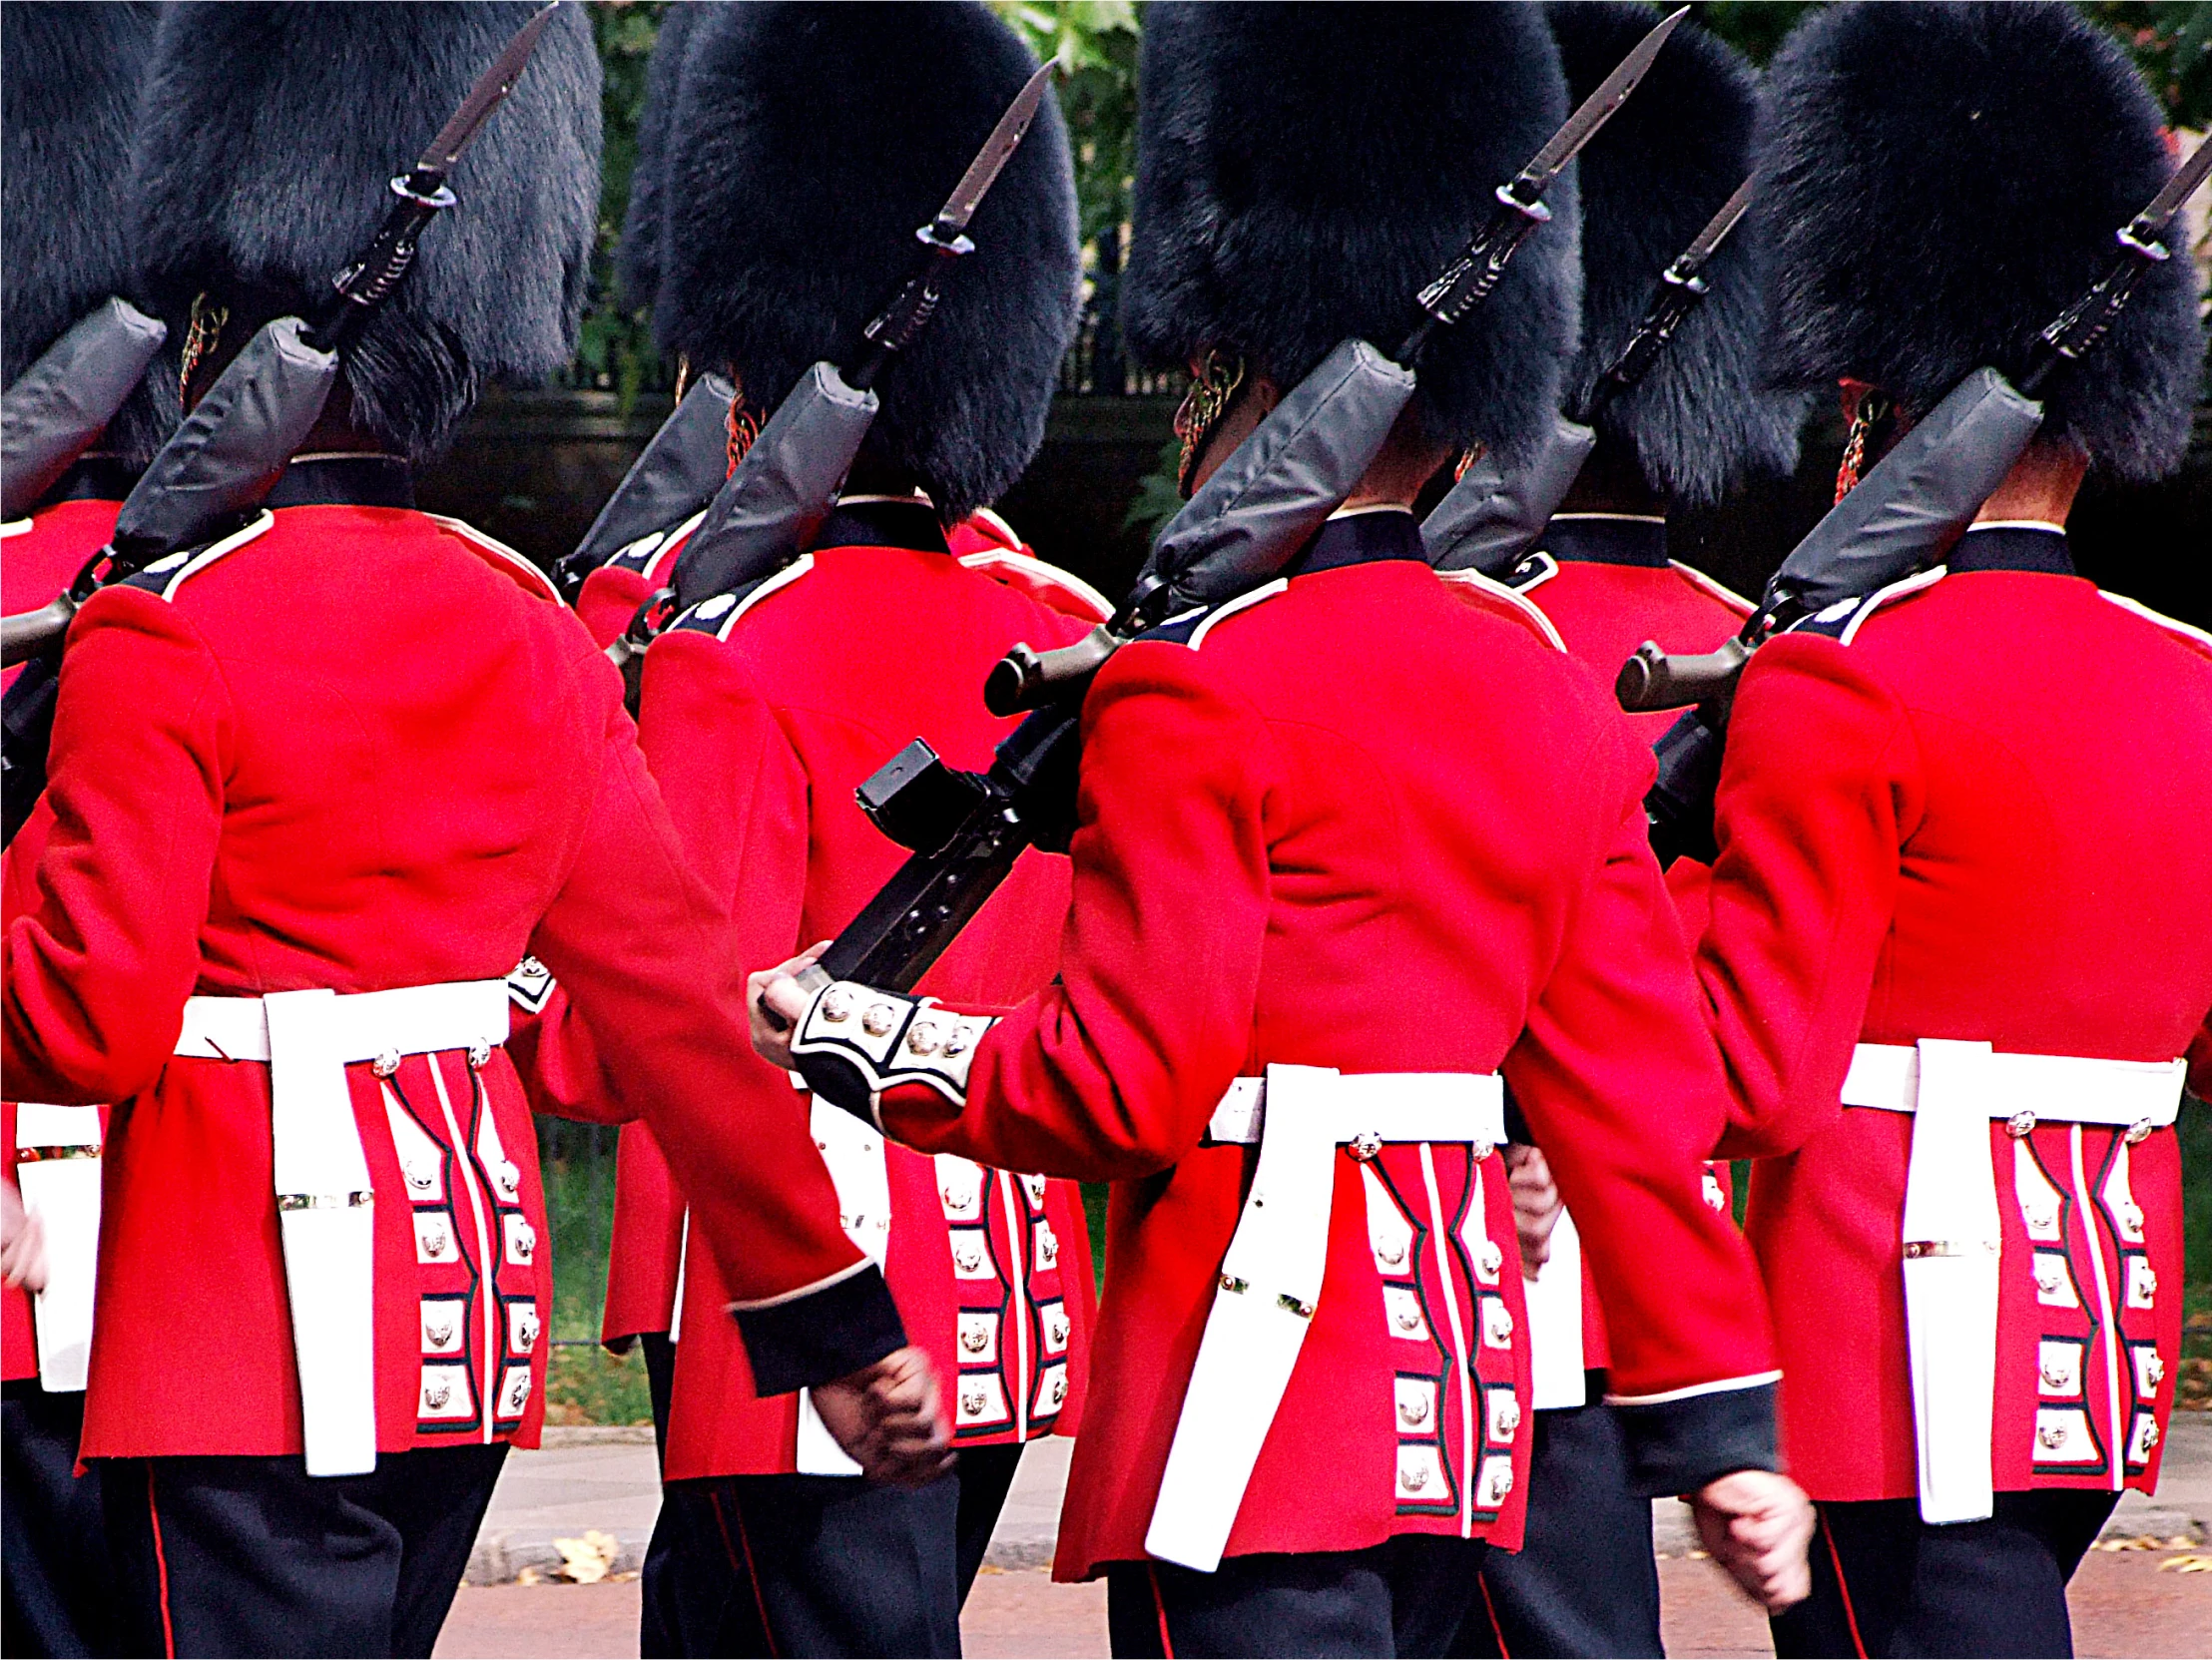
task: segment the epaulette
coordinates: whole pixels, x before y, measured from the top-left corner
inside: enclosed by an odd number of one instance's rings
[[[150,564],[140,571],[114,585],[152,594],[166,601],[173,601],[182,584],[230,553],[263,535],[274,525],[274,515],[265,509],[243,528],[203,547],[185,549]]]
[[[680,614],[665,632],[705,633],[726,642],[737,622],[766,598],[795,584],[814,568],[814,557],[809,553],[781,570],[743,590],[710,596]]]
[[[1200,650],[1209,634],[1218,624],[1287,590],[1289,581],[1279,578],[1211,608],[1196,607],[1179,614],[1136,636],[1134,640],[1186,645],[1193,651]]]
[[[1446,588],[1470,607],[1518,625],[1536,637],[1545,646],[1563,653],[1567,650],[1555,627],[1542,610],[1515,588],[1468,568],[1435,574]]]
[[[2158,613],[2130,598],[2107,591],[2099,590],[2099,597],[2163,630],[2200,655],[2212,660],[2212,635],[2191,625]]]
[[[1740,616],[1748,618],[1755,609],[1753,603],[1701,571],[1680,561],[1669,559],[1669,566],[1693,587],[1726,606]]]
[[[425,517],[460,540],[493,568],[502,572],[535,597],[549,600],[558,605],[567,607],[552,579],[522,554],[458,519],[426,512]]]
[[[1114,608],[1101,593],[1077,577],[1019,548],[988,547],[956,557],[961,566],[1019,591],[1046,608],[1090,622],[1105,622],[1113,613]]]
[[[1828,637],[1846,646],[1852,644],[1864,622],[1878,611],[1931,587],[1946,574],[1946,567],[1936,566],[1894,583],[1864,598],[1856,596],[1840,600],[1792,625],[1784,632]]]

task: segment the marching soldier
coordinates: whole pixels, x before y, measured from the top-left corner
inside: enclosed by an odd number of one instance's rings
[[[80,1655],[113,1650],[114,1593],[96,1479],[76,1475],[94,1293],[104,1115],[101,1107],[2,1102],[6,1220],[4,1309],[5,1400],[4,1648],[11,1654]],[[15,232],[0,272],[0,377],[11,387],[73,323],[129,287],[124,159],[156,17],[150,6],[23,4],[0,8],[0,131],[4,131],[4,220]],[[123,435],[78,434],[85,447],[21,518],[0,526],[0,587],[13,607],[29,610],[54,598],[107,539],[135,469]]]
[[[905,856],[858,812],[853,791],[917,731],[962,764],[983,761],[1010,725],[986,714],[978,695],[989,665],[1019,640],[1069,642],[1105,617],[1104,601],[1025,552],[1000,522],[969,517],[1014,481],[1035,450],[1077,309],[1079,267],[1067,141],[1050,101],[976,214],[973,253],[924,334],[883,372],[879,411],[837,506],[807,556],[747,594],[710,597],[676,620],[646,658],[640,739],[700,873],[734,905],[746,965],[779,958],[844,924]],[[907,1326],[947,1379],[959,1464],[954,1476],[913,1493],[868,1484],[826,1437],[808,1400],[759,1377],[715,1313],[732,1295],[694,1232],[684,1269],[664,1501],[687,1557],[709,1546],[713,1571],[687,1559],[663,1629],[682,1653],[956,1654],[958,1614],[1026,1440],[1073,1427],[1083,1397],[1093,1291],[1085,1220],[1075,1185],[891,1147],[833,1107],[811,1113],[849,1235],[884,1269]],[[734,382],[733,457],[813,362],[844,358],[912,259],[914,226],[926,223],[1036,65],[1012,32],[978,5],[917,7],[744,6],[703,11],[693,22],[675,111],[666,114],[657,327],[665,348]],[[1030,853],[965,942],[924,984],[942,996],[1010,1003],[1051,978],[1068,897],[1066,860]],[[635,570],[609,565],[586,580],[582,604],[621,619],[673,569],[682,528]],[[757,1111],[806,1115],[789,1075],[752,1063]]]
[[[1792,470],[1803,399],[1760,395],[1754,381],[1763,302],[1756,247],[1741,229],[1699,273],[1707,290],[1640,381],[1591,416],[1599,442],[1535,551],[1508,580],[1551,623],[1566,650],[1606,682],[1645,638],[1682,653],[1709,651],[1739,631],[1751,605],[1667,552],[1669,503],[1709,505],[1747,475]],[[1493,1553],[1482,1566],[1482,1596],[1459,1641],[1462,1654],[1659,1654],[1659,1597],[1649,1500],[1631,1495],[1626,1445],[1604,1397],[1605,1327],[1571,1221],[1540,1202],[1556,1193],[1541,1151],[1509,1148],[1515,1192],[1537,1201],[1551,1257],[1530,1289],[1535,1405],[1527,1535],[1519,1553]],[[1693,22],[1684,24],[1623,108],[1577,159],[1582,203],[1580,346],[1566,381],[1566,407],[1583,411],[1658,292],[1660,276],[1750,172],[1756,73],[1732,48]],[[1574,100],[1586,97],[1656,21],[1653,8],[1620,0],[1562,0],[1546,7]],[[1630,717],[1646,740],[1656,739],[1672,716]],[[1727,1204],[1725,1164],[1704,1190],[1710,1203]],[[1682,861],[1668,875],[1679,900],[1695,865]]]
[[[1747,1223],[1777,1307],[1790,1467],[1819,1502],[1813,1597],[1774,1623],[1781,1654],[2069,1654],[2066,1580],[2124,1489],[2155,1486],[2177,1360],[2183,1261],[2175,1113],[2185,1074],[2212,1081],[2212,640],[2076,577],[2063,527],[2086,467],[2138,481],[2166,473],[2183,455],[2205,350],[2190,263],[2148,248],[2139,283],[2100,350],[2043,382],[2041,432],[1941,565],[1814,616],[1759,651],[1737,689],[1717,808],[1718,848],[1701,976],[1738,1098],[1731,1148],[1755,1164]],[[2042,329],[2115,259],[2114,236],[2173,173],[2158,108],[2120,47],[2067,6],[1850,5],[1812,15],[1771,67],[1772,133],[1760,161],[1775,252],[1772,371],[1798,388],[1842,381],[1854,431],[1846,459],[1874,463],[1885,443],[1977,367],[2023,377]]]
[[[844,1104],[919,1150],[1114,1181],[1097,1372],[1061,1522],[1058,1576],[1106,1579],[1116,1653],[1442,1653],[1470,1605],[1484,1545],[1520,1542],[1528,1476],[1526,1309],[1501,1161],[1503,1072],[1579,1207],[1614,1324],[1614,1373],[1639,1490],[1698,1493],[1716,1549],[1775,1606],[1793,1597],[1807,1523],[1801,1494],[1773,1470],[1772,1363],[1750,1254],[1701,1198],[1701,1158],[1721,1130],[1727,1100],[1643,825],[1649,759],[1584,671],[1486,601],[1462,602],[1427,569],[1409,501],[1448,454],[1477,441],[1517,454],[1551,416],[1572,337],[1572,191],[1553,191],[1551,211],[1485,305],[1431,338],[1406,415],[1352,497],[1275,583],[1139,638],[1106,662],[1088,695],[1072,914],[1057,982],[1002,1015],[972,1014],[841,981],[811,998],[781,972],[760,974],[756,1045],[776,1061],[838,1054],[865,1080]],[[1413,314],[1412,298],[1490,211],[1489,187],[1529,158],[1567,112],[1557,53],[1535,8],[1159,6],[1147,12],[1128,332],[1141,353],[1194,366],[1187,477],[1203,484],[1287,391],[1348,334],[1395,344]],[[1248,1343],[1201,1345],[1221,1321],[1247,1326]]]
[[[64,661],[47,797],[8,856],[3,1064],[12,1087],[58,1102],[116,1101],[83,1453],[102,1475],[128,1652],[428,1654],[510,1443],[533,1444],[542,1414],[548,1261],[532,1126],[508,1056],[505,972],[527,948],[560,976],[583,1019],[628,1057],[621,1093],[643,1100],[671,1156],[697,1173],[698,1213],[764,1384],[814,1390],[830,1432],[888,1479],[933,1472],[942,1462],[926,1361],[904,1345],[881,1275],[835,1226],[835,1195],[796,1119],[757,1110],[738,1083],[744,1028],[724,906],[690,875],[602,655],[536,572],[498,544],[411,507],[410,463],[442,445],[487,374],[542,374],[569,356],[595,217],[600,84],[587,23],[567,9],[452,181],[466,205],[426,234],[409,280],[345,356],[328,411],[258,517],[235,534],[95,593],[77,615]],[[142,288],[172,328],[189,405],[263,318],[322,306],[330,278],[383,219],[376,168],[417,153],[531,7],[172,6],[158,34],[133,162]]]

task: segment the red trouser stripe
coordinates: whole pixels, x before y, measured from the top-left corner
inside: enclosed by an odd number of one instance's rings
[[[1157,1575],[1156,1567],[1148,1563],[1148,1581],[1151,1587],[1157,1615],[1162,1654],[1169,1660],[1174,1660],[1175,1652],[1169,1630],[1167,1617]]]
[[[734,1571],[742,1569],[752,1590],[771,1656],[780,1655],[765,1602],[765,1597],[751,1551],[741,1505],[738,1514],[738,1536],[734,1546],[720,1489],[710,1488],[708,1494],[722,1534],[727,1558]]]
[[[152,1538],[157,1568],[158,1596],[161,1613],[165,1656],[170,1660],[175,1660],[177,1649],[171,1612],[169,1574],[155,1489],[155,1468],[151,1459],[148,1464],[148,1499]]]
[[[1497,1618],[1494,1605],[1485,1575],[1478,1572],[1478,1586],[1481,1592],[1484,1607],[1495,1641],[1498,1655],[1504,1660],[1510,1660],[1510,1651]]]
[[[1858,1625],[1851,1595],[1838,1550],[1825,1516],[1821,1515],[1819,1521],[1820,1530],[1825,1541],[1837,1579],[1841,1599],[1852,1640],[1854,1653],[1861,1660],[1868,1660],[1868,1653]]]

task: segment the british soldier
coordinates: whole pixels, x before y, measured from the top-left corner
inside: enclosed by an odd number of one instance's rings
[[[1743,226],[1700,272],[1706,292],[1641,380],[1590,416],[1598,439],[1574,487],[1532,551],[1506,580],[1546,618],[1568,653],[1607,683],[1642,640],[1656,638],[1672,652],[1708,652],[1739,631],[1751,605],[1668,552],[1670,506],[1711,506],[1746,477],[1792,470],[1803,399],[1761,394],[1755,380],[1763,303],[1758,247]],[[1519,1552],[1492,1554],[1482,1568],[1482,1595],[1457,1651],[1520,1654],[1659,1654],[1659,1598],[1649,1502],[1630,1493],[1626,1448],[1605,1395],[1606,1331],[1571,1218],[1563,1218],[1542,1152],[1514,1145],[1506,1155],[1529,1228],[1523,1243],[1542,1270],[1529,1289],[1536,1369],[1527,1536]],[[1663,272],[1750,172],[1756,74],[1735,50],[1693,22],[1684,24],[1629,101],[1577,158],[1582,205],[1580,343],[1565,383],[1566,408],[1582,412],[1652,303]],[[1546,7],[1573,99],[1585,98],[1655,22],[1654,8],[1621,0],[1562,0]],[[1680,860],[1667,873],[1688,925],[1704,913],[1690,878],[1704,867]],[[1704,1191],[1710,1203],[1727,1205],[1727,1165],[1716,1166]],[[1626,717],[1647,742],[1657,739],[1672,716]]]
[[[646,657],[640,739],[700,873],[734,908],[746,965],[776,959],[844,925],[905,855],[860,814],[853,791],[917,731],[962,765],[980,764],[1007,730],[977,695],[991,662],[1024,638],[1067,643],[1104,618],[1102,599],[1023,551],[1001,521],[970,517],[1015,480],[1035,450],[1077,310],[1079,265],[1067,139],[1050,102],[975,216],[972,254],[924,334],[883,373],[880,409],[836,507],[806,556],[748,594],[710,597],[676,619]],[[712,1583],[689,1561],[665,1625],[680,1652],[957,1653],[958,1615],[1025,1441],[1074,1427],[1086,1377],[1092,1287],[1085,1219],[1075,1184],[891,1146],[832,1107],[812,1106],[813,1133],[830,1165],[847,1232],[884,1269],[909,1333],[936,1360],[952,1397],[956,1474],[919,1492],[868,1485],[826,1438],[808,1401],[760,1377],[712,1313],[732,1296],[694,1233],[684,1267],[664,1502],[691,1547],[710,1547]],[[927,222],[1036,64],[1014,34],[980,5],[920,7],[747,6],[704,10],[692,25],[676,106],[666,122],[657,331],[665,350],[739,388],[729,427],[740,447],[814,362],[843,358],[911,262],[914,228]],[[1067,899],[1066,860],[1033,853],[925,988],[957,999],[1012,1002],[1051,978]],[[639,597],[668,581],[686,529],[591,575],[580,603],[626,622]],[[748,1076],[759,1111],[809,1116],[789,1074],[753,1061]]]
[[[1613,1314],[1613,1376],[1639,1490],[1697,1493],[1717,1548],[1775,1603],[1791,1598],[1807,1517],[1774,1463],[1770,1339],[1749,1251],[1699,1191],[1727,1098],[1643,826],[1649,759],[1585,671],[1506,612],[1448,591],[1427,568],[1409,502],[1448,454],[1478,442],[1517,456],[1551,417],[1573,335],[1570,188],[1482,307],[1431,339],[1407,413],[1346,503],[1274,583],[1128,644],[1100,670],[1086,700],[1073,905],[1056,982],[1007,1011],[931,1003],[839,981],[811,998],[783,971],[757,974],[756,1045],[782,1065],[796,1058],[870,1126],[922,1151],[1114,1182],[1095,1380],[1061,1520],[1057,1576],[1105,1580],[1117,1653],[1442,1653],[1474,1597],[1482,1552],[1521,1541],[1529,1466],[1527,1314],[1501,1160],[1505,1081],[1553,1156]],[[1147,11],[1127,333],[1144,357],[1194,366],[1190,479],[1211,477],[1279,399],[1348,335],[1395,344],[1429,280],[1568,110],[1556,51],[1535,8],[1160,6]]]
[[[602,654],[533,568],[463,525],[412,508],[409,464],[442,445],[486,376],[543,374],[569,356],[596,214],[600,82],[587,21],[574,9],[554,16],[531,65],[452,179],[466,205],[427,232],[408,281],[345,357],[329,409],[259,515],[239,532],[95,593],[70,631],[45,800],[8,855],[1,1059],[12,1087],[57,1102],[119,1101],[108,1149],[98,1301],[83,1450],[103,1480],[127,1652],[428,1654],[508,1446],[534,1443],[542,1415],[548,1260],[531,1122],[510,1060],[505,970],[528,949],[560,976],[581,1016],[632,1060],[619,1085],[697,1176],[697,1213],[763,1382],[814,1391],[830,1430],[888,1478],[941,1463],[925,1360],[908,1351],[880,1274],[837,1228],[835,1193],[795,1117],[759,1111],[738,1085],[744,1027],[724,905],[689,873]],[[419,150],[531,8],[172,6],[158,32],[132,167],[142,297],[171,324],[189,404],[262,319],[315,308],[383,215],[381,172]]]
[[[113,1593],[96,1481],[76,1474],[91,1327],[100,1201],[101,1106],[0,1102],[4,1147],[0,1199],[6,1208],[4,1329],[5,1400],[4,1647],[13,1654],[80,1655],[112,1649]],[[124,159],[155,18],[151,7],[29,4],[0,9],[0,125],[5,147],[0,172],[11,243],[0,273],[0,380],[11,386],[79,319],[129,287]],[[0,526],[0,587],[15,610],[35,609],[58,594],[108,536],[133,473],[131,432],[146,429],[142,418],[115,422],[117,433],[80,432],[85,447],[21,518]]]
[[[2086,467],[2138,481],[2168,472],[2184,453],[2204,352],[2194,275],[2180,258],[2150,263],[2105,343],[2043,383],[2040,433],[1939,565],[1816,615],[1760,650],[1738,686],[1717,803],[1718,849],[1701,977],[1736,1095],[1730,1150],[1755,1157],[1747,1224],[1776,1304],[1789,1465],[1819,1503],[1812,1598],[1774,1623],[1782,1654],[2069,1654],[2066,1580],[2124,1489],[2155,1486],[2178,1361],[2182,1243],[2175,1113],[2186,1075],[2212,1083],[2212,641],[2076,576],[2064,524]],[[1771,373],[1791,387],[1842,383],[1864,461],[1977,367],[2024,378],[2040,331],[2108,267],[2122,227],[2173,173],[2158,106],[2119,46],[2068,6],[1848,5],[1810,17],[1770,69],[1771,125],[1759,162],[1775,253]]]

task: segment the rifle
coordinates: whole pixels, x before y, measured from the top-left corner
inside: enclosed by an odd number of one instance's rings
[[[922,249],[912,273],[862,331],[859,361],[847,372],[826,361],[816,363],[788,393],[713,499],[678,559],[671,581],[644,602],[607,654],[624,674],[630,710],[636,714],[644,653],[674,618],[709,597],[747,592],[811,546],[856,456],[879,406],[872,384],[898,353],[910,345],[933,316],[959,261],[975,251],[965,227],[1032,125],[1055,67],[1048,61],[1032,75],[1004,112],[935,219],[914,233]]]
[[[554,564],[553,580],[572,603],[591,571],[630,554],[657,551],[661,536],[708,505],[728,477],[725,419],[738,388],[720,372],[701,374],[658,429],[601,510],[577,547]]]
[[[1651,303],[1622,347],[1575,411],[1556,417],[1533,456],[1510,472],[1490,454],[1476,456],[1420,527],[1434,568],[1447,571],[1472,569],[1494,579],[1504,579],[1558,511],[1596,444],[1595,423],[1607,405],[1642,379],[1710,286],[1700,273],[1749,208],[1756,180],[1747,178],[1663,273]]]
[[[29,513],[104,430],[138,384],[167,334],[166,324],[113,296],[62,334],[0,397],[0,518],[15,519]]]
[[[251,519],[321,415],[338,376],[339,354],[353,343],[412,268],[422,234],[434,219],[458,200],[445,182],[464,150],[521,76],[558,1],[538,11],[509,42],[410,171],[389,182],[394,201],[366,250],[332,277],[332,292],[311,324],[294,315],[276,318],[256,333],[165,444],[120,509],[112,542],[91,557],[68,588],[46,608],[0,620],[0,663],[11,666],[38,658],[6,693],[5,748],[0,751],[0,838],[11,839],[42,792],[63,646],[76,609],[97,589],[127,579],[160,560],[212,542]]]
[[[1976,368],[1906,434],[1785,558],[1739,635],[1712,653],[1673,658],[1648,641],[1623,666],[1616,683],[1617,700],[1631,713],[1691,706],[1656,746],[1660,776],[1645,801],[1662,863],[1682,855],[1714,857],[1712,811],[1731,700],[1742,670],[1764,642],[1834,603],[1872,594],[1912,573],[1952,543],[2026,450],[2043,417],[2036,395],[2060,368],[2081,363],[2106,336],[2145,271],[2171,257],[2161,239],[2184,203],[2212,170],[2212,139],[2202,142],[2145,209],[2114,234],[2117,251],[2099,277],[2038,333],[2030,368],[2015,387],[1993,368]]]
[[[1632,92],[1687,7],[1657,25],[1511,182],[1496,191],[1497,207],[1461,252],[1414,296],[1420,320],[1390,358],[1363,339],[1346,339],[1287,394],[1161,532],[1124,606],[1079,643],[1044,653],[1019,645],[989,673],[984,702],[997,715],[1029,712],[981,775],[950,770],[922,740],[909,745],[860,787],[856,799],[872,823],[913,854],[799,980],[811,992],[839,979],[908,990],[971,919],[1026,846],[1064,851],[1074,829],[1082,705],[1095,672],[1124,645],[1177,613],[1217,606],[1277,576],[1366,475],[1415,388],[1414,364],[1436,329],[1454,324],[1491,293],[1521,243],[1550,216],[1541,199],[1559,172]],[[828,1057],[809,1057],[804,1065],[836,1065]]]

